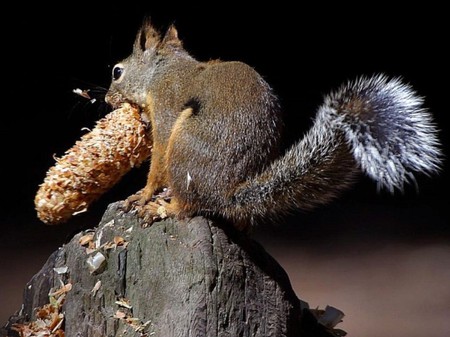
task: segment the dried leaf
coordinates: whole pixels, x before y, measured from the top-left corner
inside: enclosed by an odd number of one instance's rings
[[[115,236],[113,240],[114,241],[114,245],[115,244],[118,246],[122,246],[125,242],[124,238],[123,238],[119,236]]]
[[[61,311],[61,309],[65,293],[71,289],[71,284],[68,283],[55,292],[53,292],[54,295],[61,294],[57,302],[53,296],[50,296],[50,303],[36,309],[36,315],[37,319],[26,324],[13,324],[12,329],[18,332],[20,336],[25,337],[64,337],[64,332],[61,328],[64,319],[64,315]]]
[[[132,309],[132,307],[129,302],[130,301],[124,298],[121,299],[116,301],[115,303],[119,305],[120,306],[124,307],[128,309]]]
[[[100,288],[102,283],[100,280],[98,280],[91,291],[91,292],[93,295],[94,296],[95,296],[97,292]]]
[[[93,241],[94,233],[89,233],[87,234],[82,236],[79,240],[80,245],[84,246],[92,242]]]
[[[92,241],[92,247],[87,247],[85,252],[86,252],[87,255],[89,255],[93,253],[97,250],[94,243]]]
[[[50,330],[53,332],[60,328],[62,324],[64,316],[63,314],[56,314],[52,316],[52,320],[49,326]]]
[[[73,88],[73,93],[74,93],[85,98],[90,100],[92,99],[89,94],[89,89],[85,90],[82,90],[78,88],[74,89]]]
[[[119,310],[118,309],[113,317],[119,319],[125,319],[126,317],[126,313],[122,312],[124,311]]]
[[[57,297],[68,292],[72,289],[72,284],[70,283],[68,283],[66,284],[56,291],[52,292],[49,293],[49,296],[56,297]]]
[[[47,307],[41,307],[43,308],[38,308],[36,312],[36,317],[42,319],[46,317],[50,314],[49,308]]]

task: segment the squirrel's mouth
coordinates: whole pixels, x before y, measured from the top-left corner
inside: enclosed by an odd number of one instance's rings
[[[149,125],[150,121],[147,114],[143,111],[142,107],[138,104],[127,99],[119,92],[110,90],[106,93],[104,101],[111,106],[113,110],[115,110],[119,108],[125,104],[125,103],[129,104],[138,111],[141,117],[141,120],[145,123]]]
[[[132,104],[132,103],[127,101],[120,93],[116,91],[112,92],[110,89],[106,94],[104,99],[106,103],[110,105],[114,110],[119,108],[119,107],[125,103],[129,103]]]

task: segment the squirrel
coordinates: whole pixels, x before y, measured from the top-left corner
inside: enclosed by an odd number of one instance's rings
[[[391,78],[380,73],[369,77],[362,76],[345,84],[327,96],[319,108],[309,131],[282,154],[280,147],[283,134],[283,121],[279,101],[268,83],[250,65],[235,61],[198,61],[185,50],[174,24],[162,35],[147,19],[139,30],[130,56],[113,67],[111,84],[104,100],[114,108],[126,102],[139,107],[142,118],[149,123],[153,146],[150,169],[146,186],[122,204],[126,211],[136,207],[145,221],[151,222],[161,216],[161,205],[166,216],[187,217],[202,215],[219,218],[230,222],[239,230],[248,230],[254,224],[269,219],[275,219],[295,209],[306,210],[328,202],[350,186],[361,171],[376,181],[380,188],[387,188],[390,192],[403,189],[405,183],[415,182],[414,172],[429,174],[438,172],[441,164],[441,153],[437,129],[430,114],[424,106],[424,99],[400,78]]]

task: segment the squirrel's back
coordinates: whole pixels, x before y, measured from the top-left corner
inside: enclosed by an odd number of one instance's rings
[[[223,203],[230,195],[230,186],[237,186],[247,179],[260,173],[278,156],[283,125],[278,101],[266,81],[251,67],[241,62],[213,62],[204,64],[204,69],[198,73],[191,89],[192,98],[185,106],[192,109],[192,115],[182,123],[182,131],[170,153],[173,160],[169,159],[168,168],[172,184],[171,188],[177,191],[181,198],[190,202],[186,204],[186,211],[197,209],[212,210],[216,213],[217,206]],[[176,163],[182,162],[183,166]]]

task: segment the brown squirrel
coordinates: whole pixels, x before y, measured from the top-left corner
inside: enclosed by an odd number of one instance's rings
[[[153,150],[147,184],[144,189],[129,198],[124,205],[125,210],[136,206],[146,222],[154,221],[162,204],[168,215],[186,217],[197,215],[213,216],[228,220],[238,229],[247,229],[251,225],[265,219],[273,219],[293,209],[308,209],[327,202],[351,184],[357,172],[362,171],[392,192],[396,189],[402,189],[405,182],[415,181],[412,172],[434,173],[439,169],[441,154],[435,126],[430,115],[423,106],[423,99],[417,96],[412,88],[398,79],[384,76],[362,77],[346,84],[325,98],[323,105],[319,108],[312,127],[305,136],[284,153],[280,152],[283,123],[277,98],[263,78],[252,67],[240,62],[198,62],[183,47],[175,27],[171,26],[162,37],[148,20],[138,32],[131,55],[113,68],[111,85],[105,98],[106,102],[116,107],[125,102],[138,106],[144,119],[150,122]],[[166,188],[166,195],[159,195]]]

